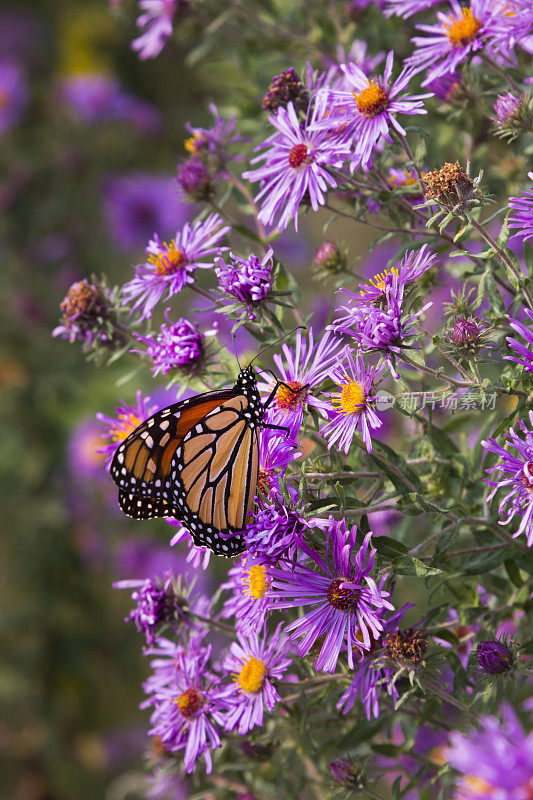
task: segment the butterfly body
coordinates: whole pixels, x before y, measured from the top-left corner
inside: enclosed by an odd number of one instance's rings
[[[158,412],[133,431],[117,449],[109,471],[119,489],[119,507],[132,518],[177,517],[190,532],[196,545],[209,547],[216,553],[232,556],[244,550],[243,537],[234,534],[245,527],[255,497],[258,477],[259,430],[263,424],[265,409],[258,391],[253,368],[247,367],[240,372],[233,388],[213,391],[184,400]]]

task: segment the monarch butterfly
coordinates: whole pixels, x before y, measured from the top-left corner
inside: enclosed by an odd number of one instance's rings
[[[128,436],[116,451],[109,471],[119,489],[118,502],[123,512],[137,520],[171,516],[178,518],[191,534],[196,545],[209,547],[214,553],[232,557],[244,550],[243,537],[230,535],[243,529],[247,521],[256,493],[259,468],[259,431],[262,426],[289,431],[274,425],[263,425],[265,411],[281,383],[277,383],[264,405],[261,401],[253,367],[249,365],[241,370],[233,388],[210,391],[176,403],[150,417]]]

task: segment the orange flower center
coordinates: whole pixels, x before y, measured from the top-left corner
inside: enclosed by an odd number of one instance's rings
[[[109,434],[114,442],[120,442],[125,440],[143,421],[131,412],[126,414],[119,414],[117,419],[121,422],[121,427],[114,428],[110,429]]]
[[[297,169],[304,164],[309,164],[312,160],[311,156],[305,144],[301,143],[293,146],[289,153],[289,163],[292,168]]]
[[[174,701],[183,717],[188,718],[197,712],[205,702],[204,696],[194,687],[191,687],[177,697]]]
[[[308,388],[303,386],[300,382],[293,380],[285,383],[280,386],[276,394],[276,405],[280,410],[289,411],[295,411],[304,403],[308,395]]]
[[[462,8],[462,17],[456,18],[450,15],[450,21],[444,25],[450,42],[453,47],[464,47],[474,39],[476,38],[477,33],[481,27],[481,21],[474,17],[470,8]]]
[[[373,81],[369,81],[369,85],[358,95],[352,91],[352,94],[356,100],[358,112],[367,117],[371,118],[384,111],[388,105],[388,97],[386,92],[382,86]]]
[[[244,665],[241,670],[236,679],[243,691],[249,693],[257,693],[262,688],[267,670],[265,664],[257,658],[250,656],[248,661]]]
[[[163,243],[161,252],[156,255],[151,253],[148,257],[148,261],[156,267],[157,274],[162,276],[174,274],[177,270],[181,268],[187,263],[187,259],[181,250],[177,249],[175,245],[175,241],[171,240],[170,244]]]
[[[264,565],[255,564],[250,567],[248,574],[243,580],[244,587],[243,592],[254,599],[258,600],[263,598],[268,588],[267,570]]]

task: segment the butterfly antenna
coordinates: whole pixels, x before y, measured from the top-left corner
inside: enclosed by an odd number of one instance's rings
[[[239,369],[239,371],[242,371],[242,368],[240,364],[236,348],[236,332],[233,332],[233,345],[235,354]]]
[[[289,336],[294,332],[301,329],[306,329],[306,326],[301,325],[294,328],[264,348],[250,361],[248,366],[251,366],[256,359],[269,349],[275,345],[279,342],[285,339]]]

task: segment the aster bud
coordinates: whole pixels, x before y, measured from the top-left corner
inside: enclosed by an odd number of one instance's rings
[[[484,672],[490,675],[498,675],[507,672],[512,668],[514,661],[514,655],[508,646],[504,641],[488,640],[479,643],[477,649],[477,659],[480,672]]]
[[[531,132],[533,120],[533,100],[526,95],[518,96],[508,91],[498,97],[493,107],[495,112],[495,117],[492,117],[493,125],[493,131],[496,136],[512,141],[522,132]]]
[[[339,760],[337,761],[332,761],[329,765],[330,772],[335,782],[349,788],[353,791],[363,791],[366,784],[366,780],[363,772],[360,767],[345,760]]]
[[[421,630],[411,628],[393,633],[385,638],[384,643],[387,657],[401,665],[412,666],[417,666],[421,663],[427,647],[427,642]]]
[[[475,183],[456,161],[454,165],[447,161],[443,166],[422,176],[422,180],[426,186],[425,198],[429,201],[435,201],[449,211],[462,211],[472,204],[477,204],[481,193],[477,186],[479,178]]]
[[[479,354],[482,349],[488,345],[486,337],[487,327],[483,321],[475,318],[473,315],[455,317],[446,329],[446,339],[458,355],[471,358]]]
[[[322,276],[339,273],[345,269],[347,261],[345,251],[332,241],[326,241],[317,250],[313,259],[313,268],[317,275]]]
[[[289,68],[273,78],[271,83],[262,103],[263,110],[270,111],[275,111],[280,107],[286,108],[289,102],[292,102],[297,111],[306,111],[309,103],[309,96],[296,72],[293,68]]]
[[[213,185],[208,171],[202,162],[198,157],[194,156],[178,165],[177,171],[177,180],[182,189],[195,201],[205,200],[213,193]]]

